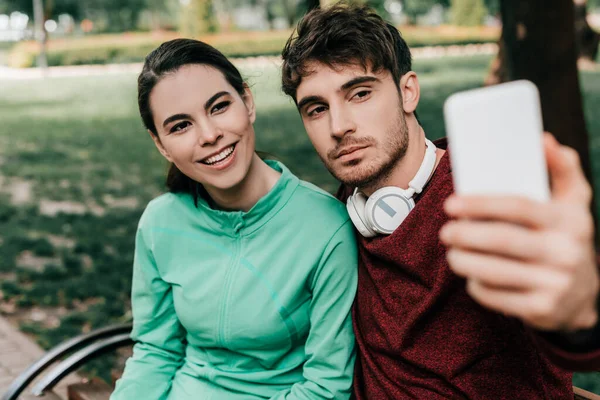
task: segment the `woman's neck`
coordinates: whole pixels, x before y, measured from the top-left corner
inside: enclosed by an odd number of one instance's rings
[[[212,188],[205,188],[212,201],[218,209],[230,211],[242,211],[247,212],[263,197],[271,190],[278,180],[281,174],[277,171],[270,167],[255,153],[251,162],[249,170],[245,178],[239,184],[234,187],[224,190]]]

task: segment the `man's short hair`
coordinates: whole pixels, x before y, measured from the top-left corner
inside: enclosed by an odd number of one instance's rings
[[[315,9],[304,16],[299,22],[295,31],[288,40],[283,50],[282,90],[296,100],[296,92],[302,78],[309,75],[311,71],[307,69],[307,63],[316,61],[334,68],[349,65],[361,65],[366,71],[369,67],[375,72],[386,70],[390,72],[397,86],[401,77],[412,69],[412,59],[409,47],[395,27],[387,23],[368,6],[337,3],[336,5],[323,9]]]

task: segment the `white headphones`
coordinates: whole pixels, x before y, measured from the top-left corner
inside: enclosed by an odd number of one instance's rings
[[[431,141],[425,139],[427,147],[423,161],[416,175],[409,183],[409,188],[405,190],[394,186],[384,187],[376,191],[368,198],[356,188],[347,201],[347,209],[350,217],[357,230],[365,237],[373,237],[379,234],[389,235],[397,229],[414,207],[415,203],[412,197],[421,192],[428,181],[434,170],[436,158],[436,147]]]

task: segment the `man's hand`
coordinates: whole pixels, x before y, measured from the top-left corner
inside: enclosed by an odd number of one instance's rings
[[[545,134],[544,143],[552,190],[551,202],[544,203],[517,197],[485,196],[453,196],[446,201],[445,208],[448,215],[457,219],[446,224],[440,232],[441,241],[448,246],[447,258],[450,266],[455,273],[467,279],[467,292],[480,304],[498,312],[521,319],[532,327],[545,330],[574,330],[592,327],[597,321],[596,299],[600,288],[594,246],[593,219],[590,210],[592,191],[584,176],[577,152],[559,144],[551,135]]]

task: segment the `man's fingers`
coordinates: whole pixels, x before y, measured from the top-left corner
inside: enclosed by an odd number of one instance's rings
[[[509,316],[518,318],[539,329],[555,330],[588,328],[594,325],[597,320],[597,314],[594,307],[588,307],[576,310],[565,308],[560,299],[552,293],[547,293],[510,290],[488,286],[476,280],[468,280],[466,289],[470,296],[483,306]]]
[[[471,251],[521,260],[531,260],[539,264],[547,264],[559,269],[570,269],[581,262],[583,255],[577,250],[581,248],[574,241],[573,237],[560,232],[552,231],[538,232],[509,223],[499,222],[484,222],[469,220],[460,220],[447,223],[440,231],[440,239],[447,246]]]
[[[549,134],[545,134],[544,139],[544,144],[553,198],[558,201],[585,205],[586,207],[590,204],[592,196],[592,190],[584,175],[578,154],[574,149],[559,144],[553,136]]]
[[[455,248],[448,250],[447,257],[451,269],[458,275],[470,280],[475,280],[486,286],[518,290],[531,290],[537,288],[558,292],[564,291],[572,283],[569,275],[557,269],[549,270],[537,265],[528,264],[501,257],[461,250]]]
[[[552,224],[553,216],[548,207],[544,207],[539,202],[522,197],[510,196],[451,196],[444,204],[445,210],[449,216],[456,218],[461,218],[483,220],[499,220],[529,227],[535,229],[546,227]]]

